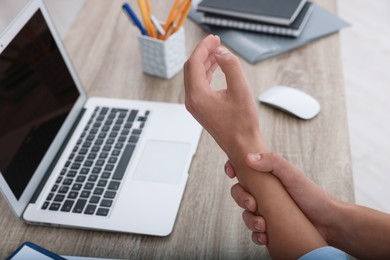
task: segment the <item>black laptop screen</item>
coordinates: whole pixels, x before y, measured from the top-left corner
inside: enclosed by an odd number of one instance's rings
[[[36,169],[44,156],[67,116],[79,96],[79,92],[68,70],[66,65],[41,12],[37,11],[29,21],[0,55],[0,171],[17,199],[19,199]]]

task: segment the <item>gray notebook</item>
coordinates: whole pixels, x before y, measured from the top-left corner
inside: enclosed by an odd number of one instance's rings
[[[195,11],[194,7],[190,12],[189,17],[196,23],[210,33],[214,34],[219,36],[224,44],[229,47],[248,62],[252,64],[302,46],[319,38],[336,32],[343,28],[348,27],[349,24],[335,15],[315,4],[313,4],[313,11],[304,29],[299,37],[295,38],[284,37],[238,30],[206,25],[201,23],[203,13]]]

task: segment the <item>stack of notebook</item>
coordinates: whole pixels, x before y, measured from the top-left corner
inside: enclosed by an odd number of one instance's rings
[[[312,3],[305,0],[203,0],[198,4],[197,11],[203,12],[202,23],[209,25],[259,32],[285,36],[298,37],[301,33],[306,24],[313,9]]]

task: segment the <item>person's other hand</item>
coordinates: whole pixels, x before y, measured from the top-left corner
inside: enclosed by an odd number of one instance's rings
[[[248,166],[257,171],[264,173],[268,173],[272,174],[278,178],[284,186],[290,195],[304,213],[327,241],[329,237],[330,227],[333,212],[332,208],[337,204],[337,200],[332,197],[308,178],[299,170],[279,155],[275,153],[266,153],[264,154],[248,154],[246,158],[246,162]],[[255,243],[260,245],[267,244],[266,227],[266,221],[261,216],[257,216],[253,213],[257,210],[257,205],[253,196],[249,193],[238,183],[232,186],[231,193],[233,198],[237,204],[245,210],[243,213],[243,219],[246,225],[252,232],[252,239]],[[228,177],[235,178],[235,170],[232,164],[228,161],[225,165],[225,171]]]
[[[258,114],[256,106],[247,82],[245,78],[238,58],[225,48],[220,45],[220,40],[218,36],[209,35],[199,43],[187,61],[184,66],[185,104],[188,110],[201,125],[210,133],[232,162],[239,160],[243,162],[247,151],[257,151],[262,143],[259,126]],[[226,77],[226,88],[216,90],[212,89],[210,84],[212,80],[213,73],[219,66]]]

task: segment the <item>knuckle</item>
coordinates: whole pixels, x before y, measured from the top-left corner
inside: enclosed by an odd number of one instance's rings
[[[237,183],[233,185],[230,190],[231,195],[233,199],[237,202],[236,197],[236,195]]]
[[[239,184],[237,183],[235,184],[231,187],[231,195],[237,204],[238,204],[241,208],[244,203],[243,204],[243,199],[241,195],[240,188]]]
[[[228,174],[228,167],[230,167],[230,164],[228,160],[224,165],[224,170],[225,174]]]
[[[252,239],[253,243],[255,243],[257,245],[262,245],[259,243],[258,234],[254,232],[252,234]]]
[[[270,152],[269,155],[269,157],[273,164],[275,164],[279,163],[282,159],[281,155],[278,153],[274,152]]]
[[[194,108],[193,103],[191,99],[191,97],[190,97],[187,95],[186,94],[185,101],[185,106],[187,110],[188,111],[192,114],[194,109],[192,108]]]

